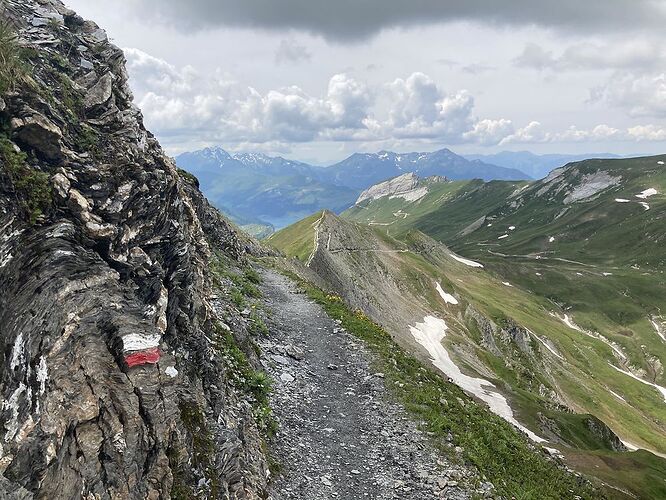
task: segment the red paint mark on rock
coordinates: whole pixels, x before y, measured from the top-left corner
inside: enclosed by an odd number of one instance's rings
[[[125,362],[129,368],[142,365],[149,364],[153,364],[157,363],[160,359],[160,353],[158,348],[153,348],[147,350],[133,353],[125,356]]]

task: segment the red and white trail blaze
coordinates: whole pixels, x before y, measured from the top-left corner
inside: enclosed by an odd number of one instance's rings
[[[157,334],[140,335],[138,334],[130,334],[122,337],[123,345],[124,359],[126,364],[130,368],[147,364],[154,364],[159,362],[161,355],[158,347],[161,340],[161,335]]]

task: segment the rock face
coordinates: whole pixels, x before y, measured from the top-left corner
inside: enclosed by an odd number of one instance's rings
[[[356,202],[356,206],[366,200],[372,200],[388,196],[391,197],[401,197],[409,201],[415,201],[421,198],[427,194],[428,190],[426,186],[419,187],[419,179],[414,173],[410,172],[374,185],[361,193]]]
[[[107,41],[106,33],[54,0],[7,0],[3,15],[15,29],[32,72],[0,99],[0,364],[0,498],[189,498],[193,497],[256,498],[264,494],[267,472],[259,435],[247,397],[232,384],[228,364],[214,346],[215,332],[221,323],[210,303],[212,291],[208,265],[212,251],[225,254],[230,261],[241,262],[248,250],[256,250],[256,244],[242,240],[216,211],[210,207],[193,182],[180,177],[176,168],[143,125],[140,111],[133,105],[122,52]],[[216,297],[226,305],[225,321],[239,325],[233,333],[240,339],[245,332],[227,298]]]

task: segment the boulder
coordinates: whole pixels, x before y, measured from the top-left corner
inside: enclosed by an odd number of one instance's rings
[[[51,160],[56,160],[62,158],[62,147],[61,142],[62,134],[61,130],[46,117],[30,109],[30,113],[18,118],[11,119],[11,128],[16,141],[36,151],[39,155]]]
[[[89,89],[84,99],[84,105],[86,110],[89,110],[106,103],[110,99],[112,92],[113,77],[111,73],[106,73]]]

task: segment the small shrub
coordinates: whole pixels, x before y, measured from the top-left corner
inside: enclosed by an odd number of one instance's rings
[[[215,443],[206,421],[205,416],[201,408],[193,402],[181,401],[179,405],[181,420],[190,435],[192,447],[191,465],[195,468],[203,472],[210,485],[210,494],[212,498],[217,498],[219,487],[218,472],[215,466]],[[186,498],[189,490],[185,484],[180,484],[176,492]]]
[[[52,203],[52,188],[48,174],[31,168],[26,164],[26,154],[15,151],[11,142],[5,138],[0,138],[0,160],[15,189],[21,200],[31,225],[35,222]]]
[[[245,308],[246,303],[246,299],[244,294],[240,290],[233,288],[230,292],[230,298],[233,304],[239,309]]]
[[[255,312],[250,315],[249,330],[252,335],[259,336],[265,336],[269,334],[269,330],[263,319]]]
[[[250,267],[249,267],[244,270],[244,274],[243,275],[246,281],[247,281],[253,284],[257,285],[261,284],[262,280],[260,274],[254,269]]]

